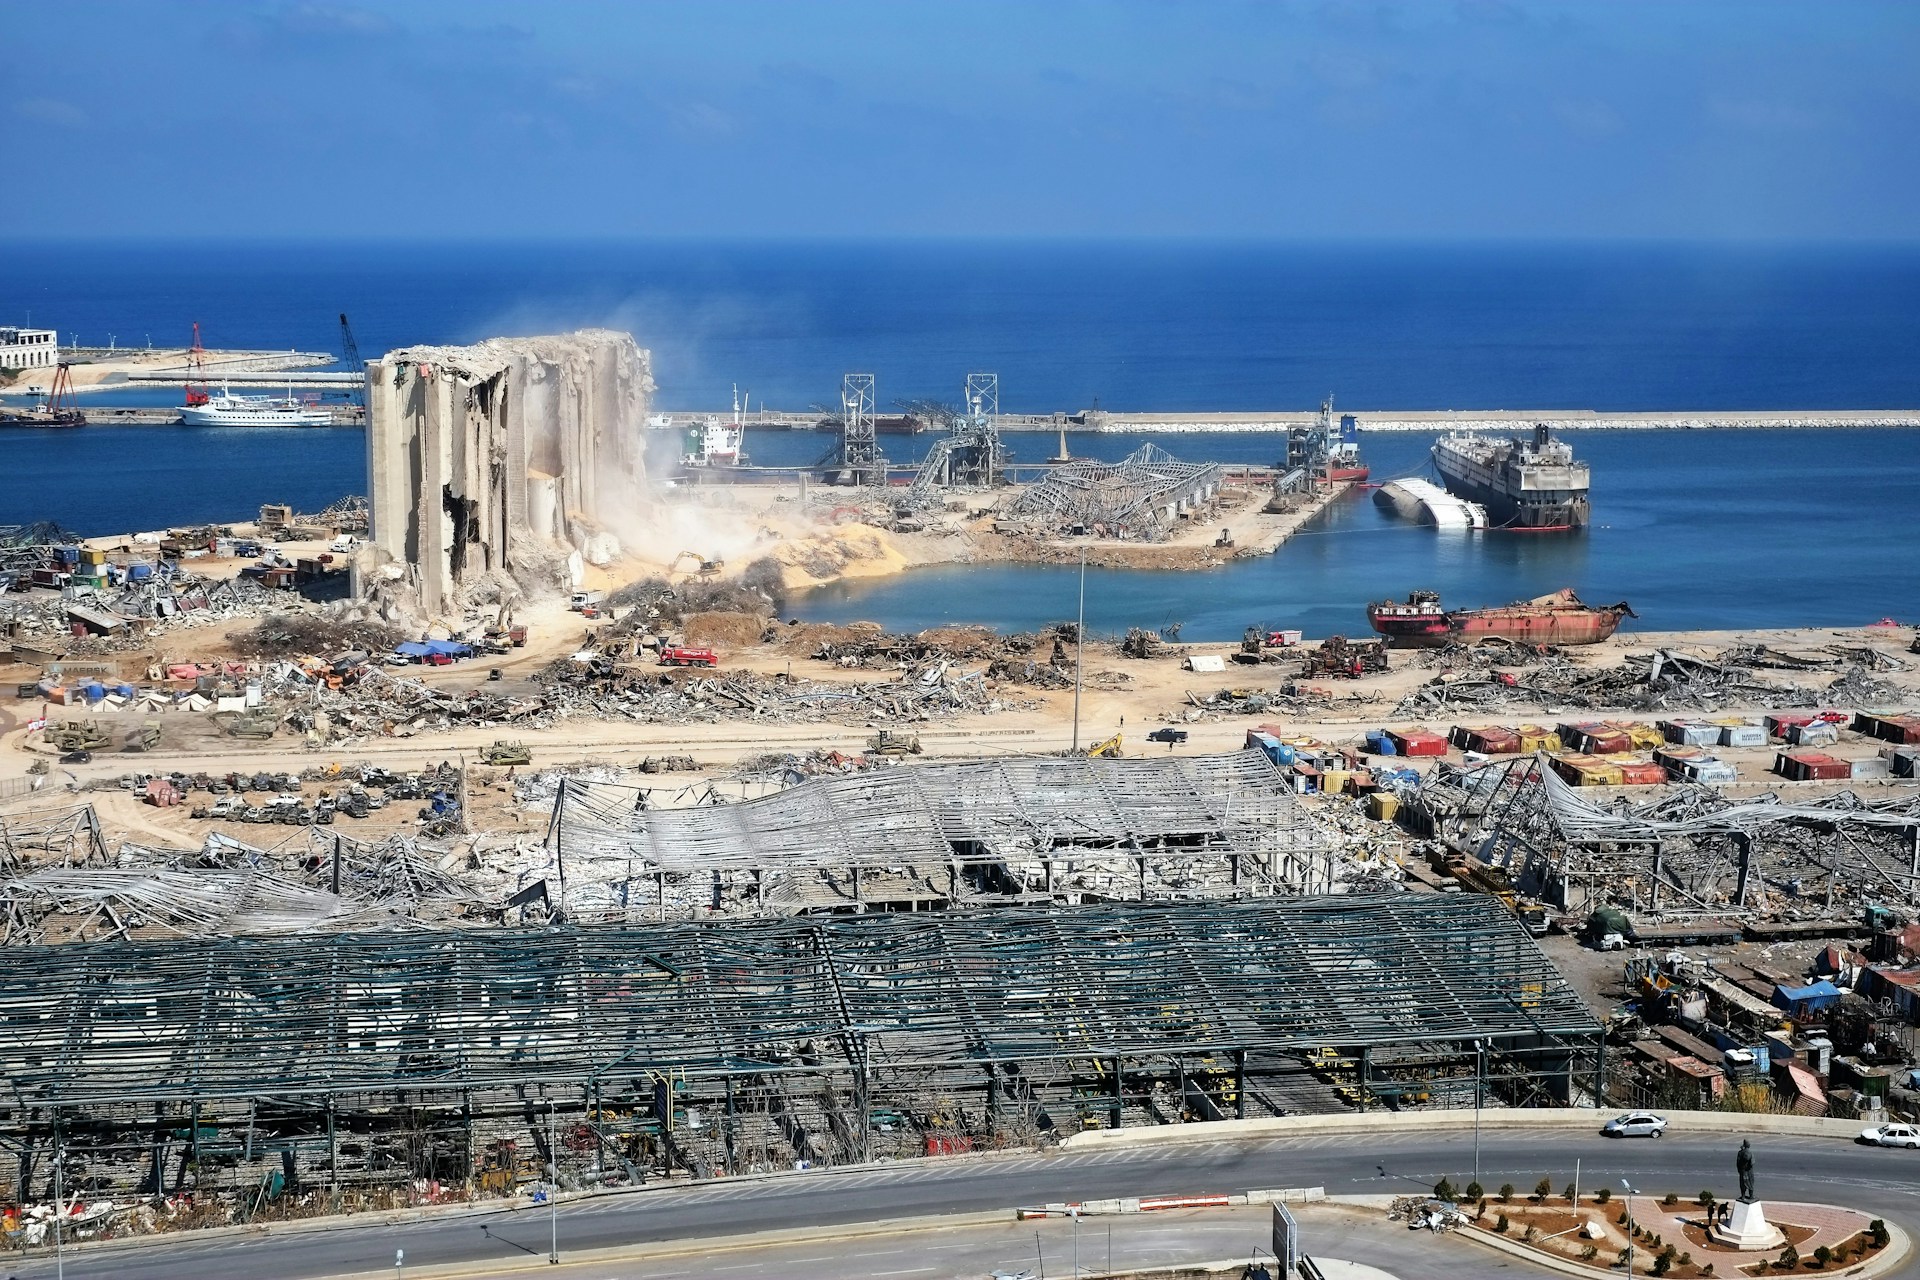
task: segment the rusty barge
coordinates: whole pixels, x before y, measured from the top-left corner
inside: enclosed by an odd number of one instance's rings
[[[1439,645],[1455,640],[1470,642],[1483,637],[1498,637],[1526,644],[1577,645],[1597,643],[1613,636],[1623,618],[1637,616],[1626,602],[1605,606],[1590,606],[1581,601],[1570,588],[1502,607],[1444,610],[1437,592],[1413,591],[1405,602],[1387,601],[1368,605],[1368,620],[1373,629],[1397,646]]]

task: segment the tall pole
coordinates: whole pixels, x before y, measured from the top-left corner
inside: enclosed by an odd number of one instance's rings
[[[1084,655],[1084,630],[1087,551],[1083,543],[1080,566],[1079,601],[1076,628],[1076,665],[1073,710],[1073,751],[1077,753],[1079,744],[1080,709]]]
[[[1625,1196],[1627,1219],[1626,1226],[1628,1234],[1626,1273],[1628,1277],[1632,1277],[1635,1257],[1635,1246],[1634,1233],[1637,1223],[1632,1211],[1631,1200],[1633,1190],[1628,1182],[1623,1177],[1622,1184]]]
[[[1485,1078],[1485,1039],[1475,1040],[1477,1063],[1474,1126],[1474,1181],[1478,1183],[1480,1176],[1480,1130]]]
[[[1072,1214],[1072,1272],[1073,1280],[1079,1280],[1077,1242],[1079,1213],[1076,1209]]]
[[[56,1259],[56,1280],[63,1280],[64,1274],[63,1226],[65,1212],[62,1179],[64,1157],[60,1145],[60,1134],[58,1114],[56,1111],[54,1122],[54,1180]]]
[[[550,1096],[547,1100],[549,1111],[549,1149],[551,1173],[549,1193],[551,1237],[549,1263],[556,1266],[559,1262],[557,1235],[558,1151],[557,1146],[557,1124],[554,1101]]]

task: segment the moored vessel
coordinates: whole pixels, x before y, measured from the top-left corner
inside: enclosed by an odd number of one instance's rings
[[[1424,590],[1413,591],[1405,602],[1387,601],[1368,605],[1368,620],[1374,631],[1401,645],[1437,645],[1455,639],[1470,642],[1489,635],[1529,644],[1574,645],[1597,643],[1613,636],[1623,618],[1637,616],[1626,602],[1605,606],[1585,605],[1570,588],[1532,599],[1494,608],[1445,610],[1436,592]]]
[[[744,447],[744,402],[736,385],[734,391],[731,421],[710,415],[700,426],[689,429],[687,437],[688,449],[682,460],[686,468],[740,467],[746,465],[748,459]]]
[[[224,383],[218,394],[206,396],[197,403],[189,403],[181,409],[181,423],[193,426],[278,427],[321,427],[333,425],[329,411],[296,399],[290,388],[285,398],[266,396],[235,396]]]
[[[1436,470],[1449,493],[1484,507],[1494,527],[1530,531],[1574,530],[1586,527],[1590,519],[1588,464],[1576,460],[1568,443],[1553,439],[1546,424],[1537,424],[1532,439],[1489,440],[1469,433],[1449,433],[1436,440],[1431,455]]]

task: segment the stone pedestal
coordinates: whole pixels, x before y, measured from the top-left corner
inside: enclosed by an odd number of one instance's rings
[[[1735,1201],[1725,1222],[1716,1222],[1707,1233],[1717,1243],[1730,1248],[1749,1251],[1773,1250],[1784,1246],[1787,1241],[1783,1233],[1767,1221],[1760,1201]]]

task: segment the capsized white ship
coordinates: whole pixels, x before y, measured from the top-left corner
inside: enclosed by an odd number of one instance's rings
[[[207,398],[204,403],[185,406],[181,411],[182,424],[198,426],[277,427],[322,427],[332,425],[332,416],[324,409],[296,399],[290,387],[285,398],[266,396],[235,396],[224,382],[220,392]]]

